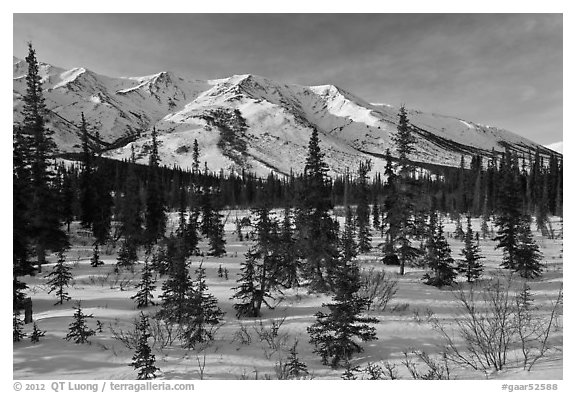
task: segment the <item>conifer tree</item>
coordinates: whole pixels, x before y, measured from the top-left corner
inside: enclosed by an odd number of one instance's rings
[[[513,158],[511,153],[507,150],[504,155],[500,168],[501,178],[498,201],[499,208],[495,223],[498,228],[497,235],[495,239],[498,242],[496,248],[502,248],[504,252],[504,257],[501,265],[503,268],[515,270],[518,264],[516,251],[518,246],[518,231],[522,221],[521,202],[518,184],[517,169],[514,163],[515,159]]]
[[[93,200],[94,202],[92,222],[92,231],[96,241],[98,244],[103,245],[107,242],[110,236],[113,203],[113,199],[111,193],[109,181],[106,176],[102,168],[98,168],[94,173],[93,178],[95,183]]]
[[[315,347],[314,352],[321,356],[322,364],[329,364],[335,368],[347,361],[356,353],[360,353],[364,349],[354,340],[355,336],[362,341],[376,340],[375,328],[368,325],[379,322],[374,318],[361,316],[368,308],[370,303],[368,299],[357,295],[360,288],[359,272],[356,263],[345,261],[339,270],[335,295],[332,303],[322,305],[329,308],[330,313],[319,312],[315,314],[316,322],[306,329],[310,336],[310,341]]]
[[[258,283],[257,281],[256,260],[247,257],[241,264],[241,269],[240,277],[237,281],[240,285],[232,289],[235,291],[235,292],[231,299],[238,299],[242,302],[234,304],[237,318],[248,317],[256,317],[260,316],[260,308],[257,308],[257,304],[261,305],[264,300],[263,295],[257,287]]]
[[[346,206],[346,212],[345,223],[341,241],[341,246],[343,257],[345,261],[350,261],[356,257],[358,253],[358,246],[355,241],[355,234],[356,226],[354,222],[354,218],[350,206]]]
[[[155,357],[148,343],[149,338],[151,337],[149,324],[147,316],[141,311],[139,323],[138,321],[136,328],[138,332],[138,341],[135,352],[132,358],[132,362],[130,364],[134,369],[138,371],[137,378],[139,380],[148,380],[156,378],[156,373],[161,370],[155,366]]]
[[[129,243],[131,248],[136,248],[143,240],[143,217],[142,219],[143,209],[140,194],[140,184],[135,172],[135,157],[134,148],[132,145],[132,154],[130,162],[128,165],[124,191],[122,199],[120,201],[119,217],[120,225],[120,235],[124,237],[125,241]]]
[[[26,335],[23,330],[23,326],[24,324],[19,315],[19,313],[15,312],[13,314],[13,342],[20,342]]]
[[[82,145],[82,153],[81,157],[82,161],[82,170],[80,178],[80,202],[81,214],[80,219],[81,225],[85,228],[91,228],[94,221],[94,215],[96,203],[94,199],[95,191],[93,174],[94,166],[94,160],[93,153],[89,144],[89,134],[84,114],[82,111],[80,128]]]
[[[174,250],[168,252],[169,276],[162,286],[163,293],[159,296],[163,301],[161,310],[159,312],[159,317],[172,322],[183,323],[186,319],[187,301],[187,297],[192,288],[192,281],[189,272],[189,263],[186,257],[182,239],[178,238],[174,241]]]
[[[166,226],[166,209],[160,177],[160,170],[159,166],[160,160],[158,149],[157,133],[155,128],[153,128],[152,135],[152,144],[149,157],[148,174],[146,194],[145,229],[145,243],[149,245],[156,243],[157,240],[165,236]]]
[[[542,263],[539,261],[542,259],[542,255],[533,239],[530,227],[530,218],[526,217],[521,223],[518,229],[518,238],[516,252],[515,250],[516,263],[514,271],[519,273],[522,278],[531,279],[541,276],[543,267]]]
[[[412,176],[414,169],[413,165],[409,159],[414,150],[415,139],[412,133],[412,128],[409,122],[405,108],[402,106],[399,112],[399,120],[397,128],[397,133],[392,136],[398,157],[398,172],[397,176],[394,180],[396,184],[395,191],[397,193],[396,198],[391,208],[388,212],[388,225],[393,228],[391,239],[400,263],[400,274],[403,275],[405,270],[405,264],[416,258],[419,254],[419,250],[411,245],[410,237],[413,233],[414,229],[413,219],[414,209],[413,181]]]
[[[129,239],[124,239],[121,244],[120,249],[117,256],[117,261],[115,269],[117,271],[121,268],[129,268],[132,272],[134,264],[138,261],[137,248],[134,242]]]
[[[71,267],[65,263],[66,258],[64,253],[61,250],[58,255],[58,260],[51,273],[49,273],[47,277],[52,277],[47,283],[50,287],[49,293],[56,292],[58,300],[54,305],[63,304],[64,301],[69,301],[71,298],[67,292],[65,288],[69,286],[69,284],[72,279]]]
[[[45,336],[46,331],[43,331],[39,329],[36,323],[37,322],[34,322],[32,331],[30,337],[32,343],[36,343],[40,341],[40,338]]]
[[[373,224],[372,224],[375,230],[380,230],[381,226],[380,215],[381,215],[380,210],[380,208],[377,202],[376,198],[374,198],[372,209]]]
[[[436,213],[432,213],[430,220],[430,236],[426,244],[427,253],[426,258],[429,272],[426,273],[423,278],[425,284],[438,287],[452,285],[457,274],[454,265],[454,260],[451,256],[451,250],[443,234],[443,226],[440,220],[437,218]]]
[[[22,112],[24,117],[21,132],[30,137],[30,187],[29,224],[28,231],[35,248],[39,272],[45,261],[46,251],[61,251],[69,246],[66,233],[61,229],[61,220],[55,184],[55,175],[52,160],[55,154],[56,146],[52,138],[53,132],[46,128],[44,118],[46,111],[42,89],[42,79],[39,73],[39,67],[35,52],[30,43],[28,43],[29,52],[26,58],[28,65],[28,72],[26,77],[27,87],[26,93],[23,98],[24,104]]]
[[[195,174],[199,174],[199,165],[200,167],[199,158],[199,150],[198,143],[197,139],[194,139],[193,150],[193,173]]]
[[[94,245],[93,250],[93,254],[91,258],[90,263],[92,267],[97,267],[102,265],[105,263],[100,259],[100,255],[99,246],[97,242]]]
[[[73,340],[77,344],[90,343],[89,338],[95,334],[94,330],[90,329],[86,324],[86,320],[94,317],[91,315],[85,315],[82,311],[80,303],[78,303],[77,307],[73,307],[76,311],[73,316],[74,320],[69,326],[69,331],[64,339],[68,341]]]
[[[298,341],[296,340],[293,346],[290,347],[289,353],[285,367],[286,367],[286,371],[288,376],[292,378],[298,378],[303,376],[308,375],[307,367],[306,364],[301,361],[298,357],[297,348]]]
[[[368,183],[368,174],[371,169],[371,161],[361,162],[358,171],[358,202],[356,214],[357,214],[358,238],[358,253],[368,253],[371,249],[370,216],[369,206]]]
[[[467,216],[467,230],[464,237],[464,247],[461,252],[465,259],[459,261],[458,266],[458,270],[463,273],[467,280],[467,282],[472,282],[476,280],[481,276],[483,269],[483,265],[479,261],[482,257],[478,245],[473,242],[473,234],[470,215]]]
[[[297,254],[296,245],[292,223],[290,210],[287,206],[284,211],[284,215],[282,225],[280,232],[280,237],[278,245],[280,249],[280,259],[279,266],[280,270],[278,280],[283,287],[290,288],[299,286],[299,281],[298,274],[302,267],[300,259]]]
[[[130,298],[136,301],[137,308],[144,308],[155,304],[153,300],[153,292],[156,288],[154,279],[149,261],[149,256],[147,256],[144,261],[144,265],[141,274],[141,278],[140,282],[136,286],[138,289],[137,293]]]
[[[266,298],[274,299],[271,294],[280,284],[281,276],[281,265],[282,259],[279,245],[278,222],[270,216],[269,207],[263,206],[252,210],[256,219],[254,225],[255,243],[246,254],[246,260],[242,267],[242,274],[238,282],[242,284],[238,287],[234,288],[235,292],[232,299],[239,299],[243,302],[233,306],[237,311],[237,317],[258,317],[263,303],[272,309]]]
[[[313,290],[328,291],[333,285],[333,281],[338,259],[338,223],[330,216],[329,212],[333,207],[328,188],[330,181],[327,175],[328,168],[320,148],[318,130],[314,128],[310,139],[302,183],[302,187],[299,191],[296,212],[296,231],[297,245],[300,255],[306,262],[303,266],[303,274],[305,279],[309,280],[309,285]]]
[[[24,276],[35,272],[30,259],[30,247],[31,239],[29,235],[30,222],[29,215],[31,195],[31,181],[30,162],[31,156],[29,136],[26,136],[19,127],[13,126],[13,203],[12,207],[13,215],[13,249],[13,311],[18,310],[26,295],[24,291],[28,288],[25,282],[19,280],[19,276]]]
[[[187,298],[187,317],[186,326],[184,330],[185,347],[192,348],[198,343],[210,341],[214,339],[214,328],[222,322],[223,313],[218,306],[218,301],[213,295],[208,292],[208,287],[206,284],[206,273],[201,263],[195,271],[195,278],[192,282],[192,286]]]

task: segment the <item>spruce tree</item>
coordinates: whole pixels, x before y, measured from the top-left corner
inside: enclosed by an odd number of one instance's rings
[[[479,246],[473,241],[473,234],[470,214],[467,217],[467,230],[464,237],[464,247],[461,251],[462,256],[464,256],[464,259],[459,261],[458,265],[458,269],[466,278],[468,283],[477,280],[481,275],[483,270],[483,266],[479,259],[483,258],[480,254]]]
[[[295,221],[297,244],[300,256],[306,261],[303,267],[303,275],[312,289],[325,292],[333,288],[334,274],[338,261],[338,223],[330,216],[329,212],[333,207],[329,192],[330,181],[327,175],[328,167],[324,160],[324,156],[320,148],[318,130],[314,128],[309,142],[304,173],[297,199],[296,217]]]
[[[344,260],[350,261],[356,257],[358,253],[358,246],[355,240],[355,234],[356,226],[354,221],[354,217],[350,206],[346,206],[346,213],[344,229],[342,233],[341,243],[341,247],[343,255]]]
[[[521,202],[518,184],[517,167],[514,163],[515,160],[510,152],[506,149],[500,168],[501,176],[501,180],[499,188],[498,207],[498,212],[495,223],[498,228],[497,235],[495,239],[498,242],[496,248],[502,248],[504,252],[504,257],[501,265],[503,268],[515,270],[518,264],[516,251],[518,246],[518,231],[522,221]]]
[[[237,311],[237,317],[259,317],[262,304],[266,304],[270,308],[272,308],[266,300],[268,298],[273,299],[272,293],[280,284],[282,277],[282,258],[279,243],[278,222],[270,216],[270,208],[263,206],[252,210],[255,217],[254,229],[255,243],[246,254],[246,260],[242,267],[242,277],[236,281],[242,284],[238,287],[232,289],[236,291],[232,298],[243,301],[233,306]]]
[[[153,300],[153,292],[156,288],[154,279],[149,261],[149,256],[147,256],[144,261],[144,265],[141,274],[141,278],[140,282],[135,286],[138,290],[136,294],[130,298],[135,300],[137,308],[144,308],[155,304]]]
[[[159,168],[160,159],[158,149],[157,133],[155,127],[152,132],[152,144],[149,157],[148,174],[146,190],[145,230],[145,243],[149,245],[156,243],[157,240],[165,236],[166,226],[166,208],[163,193],[160,175],[160,166]]]
[[[374,198],[372,209],[373,224],[372,224],[375,230],[380,230],[381,226],[381,221],[380,214],[381,216],[380,208],[377,202],[376,198]]]
[[[308,375],[307,367],[305,363],[304,363],[298,358],[297,347],[298,342],[299,341],[295,340],[294,345],[290,347],[289,354],[285,365],[287,374],[291,378],[298,378],[303,376]]]
[[[40,341],[40,338],[45,336],[46,331],[43,331],[39,329],[36,323],[37,322],[34,322],[33,327],[33,329],[30,335],[30,338],[32,343],[36,343]]]
[[[117,271],[121,268],[127,268],[132,271],[134,264],[138,261],[137,248],[135,243],[130,239],[124,239],[121,244],[120,249],[117,256],[117,261],[115,269]]]
[[[370,214],[369,205],[368,174],[371,169],[371,162],[369,161],[360,163],[358,171],[358,203],[356,212],[357,216],[358,238],[358,253],[368,253],[371,249]]]
[[[323,365],[328,363],[335,368],[350,360],[354,353],[359,353],[364,350],[353,338],[357,338],[363,341],[369,341],[377,339],[374,327],[369,326],[369,324],[377,323],[378,319],[361,316],[369,307],[369,300],[358,295],[360,284],[358,268],[354,262],[345,261],[338,272],[336,290],[332,303],[322,305],[329,308],[330,313],[319,312],[315,314],[316,322],[306,329],[310,336],[310,341],[315,347],[314,352],[321,356]]]
[[[514,269],[514,271],[519,273],[522,278],[531,279],[541,276],[544,265],[541,264],[542,255],[533,239],[530,227],[530,218],[526,217],[521,223],[518,229],[518,234],[517,247],[515,252],[516,262]]]
[[[169,276],[162,286],[162,295],[159,295],[163,302],[161,310],[159,312],[159,317],[171,322],[182,323],[186,320],[187,297],[192,288],[192,281],[189,272],[189,263],[186,257],[182,238],[176,238],[174,242],[173,250],[168,252]]]
[[[149,338],[151,337],[149,324],[147,316],[141,311],[139,323],[138,321],[136,328],[138,334],[138,341],[135,352],[132,358],[132,362],[130,364],[134,369],[138,371],[137,378],[139,380],[148,380],[156,378],[156,373],[161,370],[155,366],[155,357],[148,343]]]
[[[93,267],[98,267],[104,264],[104,262],[100,259],[100,255],[99,246],[97,242],[94,245],[93,250],[93,254],[90,260],[90,265]]]
[[[81,156],[82,164],[82,171],[80,177],[80,202],[81,214],[80,219],[81,225],[85,228],[91,228],[92,224],[94,221],[94,216],[96,203],[94,199],[95,191],[95,184],[93,176],[94,166],[94,158],[92,150],[89,143],[89,134],[84,114],[82,111],[80,128],[82,145],[82,152]]]
[[[454,264],[454,260],[451,256],[451,250],[443,233],[443,226],[440,220],[437,218],[436,213],[432,213],[430,220],[430,234],[426,244],[427,253],[426,258],[427,265],[429,272],[426,273],[423,278],[425,284],[439,287],[452,285],[457,274]]]
[[[140,196],[140,185],[139,180],[135,172],[135,159],[134,148],[132,145],[132,157],[128,165],[124,190],[123,195],[120,201],[119,212],[118,216],[120,223],[120,234],[132,247],[136,248],[143,240],[143,208]]]
[[[198,343],[202,343],[210,341],[214,339],[214,328],[222,322],[223,313],[218,306],[218,301],[213,295],[208,292],[208,287],[206,284],[206,273],[201,263],[195,271],[195,277],[192,282],[192,286],[188,295],[187,304],[187,317],[186,326],[183,333],[185,342],[185,347],[192,348]]]
[[[86,324],[86,320],[94,317],[91,315],[85,315],[82,311],[80,303],[78,303],[77,307],[73,307],[76,311],[73,316],[74,320],[69,326],[69,331],[64,339],[68,341],[73,340],[77,344],[90,343],[89,338],[95,334],[94,330],[90,329]]]
[[[23,330],[23,326],[24,324],[22,320],[17,312],[13,312],[13,342],[20,342],[26,335]]]
[[[30,164],[31,156],[29,136],[25,135],[22,131],[20,127],[13,126],[13,203],[12,207],[13,215],[13,231],[12,235],[13,243],[13,311],[17,311],[24,300],[26,296],[25,291],[28,287],[24,282],[19,280],[19,277],[35,273],[30,257],[30,248],[31,244],[30,231],[30,220],[29,215],[31,196],[31,179]]]
[[[72,278],[71,267],[65,263],[66,260],[64,252],[60,251],[58,255],[58,260],[51,273],[49,273],[47,277],[52,277],[47,283],[50,287],[49,293],[56,292],[58,300],[54,305],[63,304],[64,301],[69,301],[71,298],[66,291],[65,287],[66,289],[69,285]]]
[[[405,108],[402,106],[399,112],[399,120],[396,133],[392,136],[398,157],[398,173],[395,179],[396,185],[395,191],[397,194],[396,199],[388,213],[391,217],[388,223],[394,229],[390,240],[395,247],[395,251],[398,257],[400,264],[400,274],[403,275],[405,271],[405,265],[414,259],[419,255],[419,250],[411,245],[410,237],[413,233],[414,229],[413,217],[414,211],[414,204],[413,183],[412,174],[414,170],[414,166],[409,159],[414,150],[415,139],[412,133],[412,127],[409,122]]]
[[[300,259],[297,254],[296,245],[290,210],[287,206],[284,211],[284,215],[282,225],[280,231],[280,237],[278,245],[280,249],[279,275],[278,280],[284,288],[293,288],[299,286],[299,272],[302,268]]]
[[[56,146],[52,138],[53,132],[45,127],[46,110],[42,90],[42,79],[39,73],[39,66],[36,56],[35,51],[29,42],[29,52],[26,58],[28,65],[28,72],[26,77],[27,89],[24,98],[22,132],[30,138],[30,196],[29,215],[30,221],[28,231],[35,248],[39,272],[44,263],[47,251],[61,251],[69,246],[66,233],[61,228],[61,220],[55,184],[55,175],[52,161],[56,151]]]

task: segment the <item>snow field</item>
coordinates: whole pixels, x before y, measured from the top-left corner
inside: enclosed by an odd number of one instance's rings
[[[101,257],[106,265],[96,268],[89,266],[91,251],[89,238],[75,237],[67,259],[73,266],[74,281],[68,291],[73,300],[55,307],[55,295],[47,293],[46,277],[52,265],[45,265],[42,273],[26,279],[34,306],[34,318],[40,329],[48,331],[39,343],[33,344],[27,338],[13,346],[13,379],[134,379],[137,373],[128,365],[134,352],[113,338],[111,327],[116,331],[133,329],[132,322],[140,313],[131,297],[135,294],[141,265],[136,266],[135,273],[123,272],[118,275],[111,272],[116,261],[115,249],[108,254],[101,249]],[[239,242],[235,234],[234,219],[248,215],[248,211],[230,211],[226,223],[227,255],[221,258],[195,257],[191,259],[191,275],[201,261],[206,270],[209,291],[216,296],[225,315],[224,322],[217,332],[215,341],[207,347],[188,350],[180,348],[177,341],[172,347],[154,349],[161,379],[199,379],[202,370],[204,379],[276,379],[275,364],[286,357],[288,348],[298,339],[298,357],[305,363],[313,379],[340,379],[343,369],[334,370],[321,364],[320,359],[312,350],[306,328],[314,322],[314,313],[322,309],[322,303],[331,301],[328,296],[308,293],[304,287],[277,295],[275,310],[263,309],[261,319],[236,319],[231,298],[244,254],[250,245],[249,241]],[[398,276],[398,291],[385,312],[372,311],[371,315],[379,319],[380,323],[376,325],[378,340],[361,344],[365,351],[353,357],[352,364],[363,367],[369,362],[386,361],[397,364],[400,377],[409,379],[409,374],[401,363],[403,352],[412,349],[423,350],[433,356],[438,356],[442,342],[439,335],[426,323],[418,323],[414,313],[423,316],[429,308],[436,316],[449,323],[457,317],[457,304],[454,294],[448,289],[439,289],[422,284],[423,268],[408,267],[404,276]],[[451,372],[456,379],[562,379],[562,351],[551,351],[529,372],[522,370],[522,366],[513,359],[502,372],[487,374],[454,366]],[[537,304],[545,309],[554,298],[563,280],[562,241],[548,239],[534,233],[544,255],[545,271],[541,279],[530,282]],[[93,314],[94,318],[87,322],[95,330],[97,319],[103,323],[104,331],[91,338],[91,345],[74,344],[63,339],[72,320],[73,308],[80,299],[84,314]],[[502,251],[494,249],[494,241],[480,239],[486,277],[498,275]],[[275,351],[259,340],[257,331],[283,319],[278,336],[285,345],[286,351]],[[395,277],[398,267],[381,265],[379,250],[359,256],[360,267],[386,271]],[[448,237],[454,259],[458,259],[463,243]],[[219,265],[229,270],[229,280],[216,276]],[[553,333],[553,342],[561,347],[562,331]],[[455,224],[445,220],[445,232],[454,232]],[[156,284],[155,301],[161,293],[162,277]],[[373,230],[373,245],[383,241]],[[474,219],[473,224],[475,231],[480,229],[480,219]],[[157,310],[157,306],[143,310],[151,315]],[[553,223],[555,230],[561,227],[557,218]],[[201,242],[201,251],[207,251],[207,243]],[[25,326],[26,333],[32,330],[31,324]],[[170,225],[174,225],[175,218],[173,214]],[[199,365],[205,361],[203,371]]]

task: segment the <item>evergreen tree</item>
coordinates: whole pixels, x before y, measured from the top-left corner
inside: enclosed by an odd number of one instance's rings
[[[51,273],[49,273],[47,277],[52,277],[47,283],[50,287],[49,293],[56,291],[56,295],[59,300],[53,305],[63,304],[64,301],[68,301],[72,298],[67,293],[65,288],[69,286],[69,284],[72,279],[71,267],[65,263],[66,258],[64,254],[61,250],[58,255],[58,260]]]
[[[498,228],[497,235],[495,239],[498,243],[496,248],[502,248],[504,252],[504,259],[501,266],[507,269],[515,270],[518,264],[516,251],[518,246],[517,242],[518,236],[518,230],[522,220],[521,203],[518,184],[517,169],[514,163],[514,159],[509,151],[506,151],[501,163],[501,183],[499,189],[499,196],[498,201],[499,207],[497,216],[495,222]]]
[[[346,206],[346,213],[344,229],[343,234],[342,232],[341,247],[344,261],[350,261],[356,257],[358,253],[358,246],[355,241],[355,232],[356,226],[354,222],[354,218],[350,206]]]
[[[73,316],[74,320],[69,326],[69,331],[64,339],[68,341],[73,340],[77,344],[90,343],[89,338],[95,334],[94,330],[90,329],[86,324],[86,320],[94,317],[91,315],[85,315],[82,311],[80,303],[78,303],[78,306],[73,308],[77,310],[76,311]]]
[[[144,261],[144,265],[141,274],[141,278],[140,282],[136,286],[138,289],[137,293],[130,298],[136,301],[137,308],[144,308],[155,304],[153,300],[153,292],[156,288],[154,279],[149,261],[148,262],[149,257],[147,256]]]
[[[142,220],[143,209],[140,194],[140,184],[135,172],[135,159],[134,148],[132,145],[132,157],[128,166],[123,196],[120,202],[119,216],[120,226],[120,234],[130,244],[135,247],[143,241],[143,218]]]
[[[70,233],[70,226],[74,218],[74,205],[76,197],[75,192],[74,185],[72,179],[73,176],[67,172],[64,166],[62,166],[62,175],[61,198],[61,214],[65,224],[67,228],[67,233]]]
[[[149,324],[147,316],[142,311],[140,315],[140,320],[137,324],[136,329],[138,332],[138,341],[135,352],[132,358],[132,362],[130,364],[134,369],[138,371],[137,378],[139,380],[148,380],[156,378],[156,374],[159,370],[155,365],[155,357],[148,343],[149,338],[151,337]]]
[[[185,346],[189,348],[193,347],[198,343],[210,341],[214,339],[214,333],[213,329],[222,322],[223,313],[218,306],[218,301],[213,295],[208,292],[208,288],[206,284],[206,275],[205,270],[201,264],[195,271],[195,278],[192,282],[192,286],[188,296],[187,305],[187,317],[186,326],[184,330]]]
[[[119,249],[117,257],[117,261],[115,269],[117,271],[121,268],[129,268],[132,272],[134,264],[138,261],[137,248],[134,242],[129,239],[124,239]]]
[[[359,272],[357,266],[352,262],[345,262],[338,272],[336,291],[332,303],[322,305],[329,308],[330,313],[319,312],[315,314],[316,322],[306,329],[310,335],[310,341],[315,347],[314,352],[321,356],[322,363],[337,367],[343,362],[348,362],[354,353],[360,353],[364,349],[354,340],[355,336],[362,341],[376,340],[375,329],[367,324],[377,323],[378,319],[360,316],[369,308],[369,299],[357,295],[360,288]]]
[[[308,146],[308,153],[298,197],[295,222],[296,228],[297,247],[300,255],[306,262],[303,266],[303,277],[309,281],[310,286],[313,290],[328,291],[333,285],[334,274],[338,261],[338,223],[330,216],[329,212],[333,207],[329,192],[330,181],[327,176],[328,168],[320,148],[318,130],[314,127]]]
[[[26,296],[25,292],[27,285],[23,282],[19,280],[19,276],[24,276],[35,272],[30,259],[30,220],[29,215],[31,195],[31,181],[30,162],[31,156],[29,136],[25,135],[19,127],[13,126],[13,203],[12,207],[13,215],[13,232],[12,236],[13,240],[13,311],[17,311],[24,300]]]
[[[239,299],[243,302],[233,305],[237,312],[237,317],[260,317],[260,310],[263,303],[272,308],[266,300],[267,297],[273,299],[271,292],[280,285],[281,278],[281,266],[282,258],[279,246],[278,222],[270,216],[270,211],[268,207],[264,206],[253,210],[255,218],[254,229],[255,243],[246,254],[246,260],[242,267],[242,274],[238,282],[242,284],[238,287],[234,288],[235,292],[232,299]]]
[[[157,240],[165,236],[166,226],[166,209],[160,176],[158,145],[156,128],[152,132],[152,144],[149,157],[148,174],[146,193],[145,230],[145,243],[149,245],[156,243]]]
[[[94,245],[93,250],[93,254],[90,261],[92,261],[90,263],[92,267],[97,267],[103,265],[104,263],[100,258],[99,246],[97,242]]]
[[[541,276],[543,267],[540,261],[542,259],[542,255],[533,239],[530,227],[530,220],[527,216],[521,223],[518,229],[518,234],[517,247],[515,252],[516,262],[514,269],[514,271],[519,273],[522,278],[531,279]]]
[[[93,198],[94,202],[92,228],[93,234],[97,243],[101,245],[105,244],[108,240],[110,236],[112,212],[113,206],[113,199],[111,193],[109,181],[106,179],[106,175],[100,167],[93,176],[96,185]]]
[[[420,251],[416,248],[412,247],[410,237],[413,233],[414,229],[413,219],[414,209],[413,181],[412,176],[414,169],[413,163],[409,160],[409,156],[413,153],[415,141],[404,106],[401,106],[399,114],[399,120],[397,128],[397,133],[392,136],[398,157],[398,173],[395,181],[397,184],[396,190],[397,194],[397,198],[391,209],[388,213],[391,217],[388,223],[390,226],[394,226],[395,237],[391,237],[391,240],[394,245],[400,264],[400,274],[403,275],[405,270],[405,265],[418,256]]]
[[[200,166],[199,159],[199,149],[197,139],[194,139],[193,150],[193,172],[194,174],[198,174],[200,172],[199,167]]]
[[[358,253],[368,253],[371,249],[370,216],[369,205],[368,174],[371,169],[371,161],[361,162],[359,166],[358,173],[359,184],[358,185],[358,201],[357,210],[358,242]]]
[[[439,287],[448,285],[452,285],[457,274],[455,270],[454,260],[451,256],[451,250],[443,234],[443,226],[440,220],[436,217],[436,213],[432,213],[430,220],[430,236],[426,243],[427,254],[426,256],[429,272],[424,275],[423,279],[425,284]]]
[[[160,297],[163,301],[161,310],[159,312],[159,317],[171,322],[182,323],[186,320],[187,306],[187,299],[188,295],[192,289],[192,281],[189,272],[189,263],[186,257],[182,239],[178,238],[173,243],[173,250],[168,251],[169,276],[162,286],[163,293]]]
[[[82,152],[81,156],[82,164],[82,170],[80,180],[80,200],[81,214],[80,219],[81,225],[85,228],[91,228],[94,221],[94,216],[96,204],[94,197],[96,191],[94,186],[95,182],[93,176],[94,166],[94,160],[93,153],[89,144],[89,134],[84,114],[82,111],[80,128],[82,145]]]
[[[285,367],[286,367],[286,371],[288,376],[292,378],[298,378],[303,376],[308,375],[307,367],[305,363],[304,363],[298,359],[297,347],[298,341],[296,340],[293,345],[294,346],[290,347],[289,353]]]
[[[373,222],[373,226],[375,230],[380,230],[381,226],[380,215],[380,209],[375,197],[373,203],[372,210]]]
[[[218,256],[224,255],[226,251],[225,246],[226,242],[224,236],[224,225],[222,221],[223,217],[220,213],[214,206],[215,201],[218,194],[216,191],[212,193],[207,190],[209,189],[203,189],[201,196],[201,202],[202,220],[200,228],[203,235],[208,239],[209,247],[209,255]]]
[[[297,255],[296,244],[291,217],[290,209],[285,207],[284,216],[280,233],[280,237],[278,245],[280,249],[280,259],[279,266],[280,270],[278,280],[283,287],[290,288],[299,286],[298,274],[302,267],[301,262]]]
[[[23,330],[23,326],[24,324],[22,320],[20,318],[19,313],[15,312],[13,314],[13,342],[20,342],[26,335]]]
[[[29,42],[29,52],[26,58],[28,65],[28,72],[26,77],[27,87],[26,93],[23,98],[24,103],[22,112],[24,117],[21,132],[30,137],[30,187],[29,224],[28,231],[35,248],[39,272],[45,261],[46,251],[61,251],[69,246],[66,233],[61,229],[61,219],[59,210],[58,197],[55,186],[55,176],[52,161],[54,157],[56,146],[52,138],[53,132],[46,128],[44,118],[46,111],[42,90],[42,79],[39,73],[39,66],[36,58],[35,51]]]
[[[36,343],[40,341],[40,338],[45,336],[46,331],[43,331],[39,329],[36,323],[37,322],[34,322],[32,331],[30,337],[32,343]]]
[[[465,259],[459,261],[458,270],[467,278],[467,282],[472,282],[476,280],[481,276],[483,269],[483,265],[479,261],[482,257],[478,245],[473,242],[473,234],[470,215],[467,216],[467,230],[463,240],[465,245],[461,252]]]

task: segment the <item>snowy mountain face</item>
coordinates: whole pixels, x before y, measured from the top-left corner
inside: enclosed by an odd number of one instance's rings
[[[139,161],[145,164],[152,126],[158,130],[162,164],[191,168],[193,140],[198,139],[202,161],[206,161],[211,170],[239,171],[243,169],[265,176],[272,170],[279,173],[299,172],[303,170],[308,143],[313,127],[319,130],[322,149],[331,171],[342,174],[347,168],[353,171],[361,160],[372,159],[374,171],[382,171],[385,163],[383,157],[387,148],[394,152],[392,137],[396,132],[398,108],[383,104],[371,104],[335,86],[308,86],[288,85],[254,75],[239,75],[217,80],[187,80],[168,72],[142,77],[110,78],[83,68],[67,70],[41,63],[49,125],[55,130],[56,142],[62,152],[76,152],[81,147],[78,126],[82,112],[93,132],[98,131],[107,156],[116,159],[128,158],[133,144]],[[501,151],[508,147],[521,153],[534,152],[538,148],[545,154],[558,154],[551,150],[507,131],[451,117],[408,110],[409,120],[416,130],[417,150],[411,158],[415,161],[457,167],[463,154],[467,163],[473,154],[489,155],[493,149]],[[27,63],[14,57],[14,122],[20,121],[21,96],[25,95]]]

